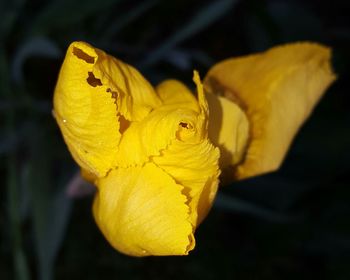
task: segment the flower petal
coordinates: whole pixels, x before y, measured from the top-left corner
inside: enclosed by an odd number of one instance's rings
[[[78,164],[89,173],[95,174],[103,177],[110,168],[117,151],[116,149],[120,139],[119,125],[116,107],[113,97],[106,90],[99,86],[98,81],[88,80],[92,72],[93,66],[96,61],[96,56],[93,50],[84,44],[77,43],[73,43],[68,50],[60,72],[54,95],[54,114],[69,150]]]
[[[151,110],[160,106],[161,102],[154,89],[146,79],[133,67],[113,57],[108,55],[99,49],[95,49],[98,59],[94,69],[93,70],[94,75],[101,80],[102,84],[108,86],[107,90],[115,95],[115,99],[119,113],[128,121],[139,121],[148,115]]]
[[[166,149],[170,142],[176,138],[183,139],[191,137],[196,133],[196,129],[197,113],[189,109],[175,108],[171,105],[169,106],[163,106],[153,111],[141,122],[133,122],[124,133],[119,146],[119,149],[116,161],[116,165],[120,167],[126,167],[130,166],[141,165],[150,160],[150,156],[155,156],[160,154],[161,150]]]
[[[166,80],[158,85],[156,88],[156,91],[161,99],[165,105],[172,105],[183,108],[187,108],[197,112],[199,111],[199,107],[198,102],[195,97],[189,89],[182,83],[176,80]]]
[[[172,81],[162,86],[159,93],[161,98],[170,97],[162,106],[153,110],[149,115],[139,122],[132,122],[128,128],[124,133],[120,142],[119,149],[115,163],[115,166],[124,167],[140,165],[150,160],[150,157],[159,155],[173,140],[178,139],[186,142],[197,143],[201,140],[207,138],[207,131],[208,107],[199,78],[198,73],[194,73],[194,80],[197,85],[198,93],[198,101],[194,98],[190,97],[191,94],[185,86],[178,82]],[[176,94],[185,97],[182,99],[171,95]],[[169,89],[169,93],[164,91]],[[192,103],[196,102],[196,106]]]
[[[203,140],[198,143],[188,143],[178,140],[174,140],[168,148],[162,152],[160,156],[153,158],[153,162],[162,169],[179,183],[185,187],[184,192],[187,196],[189,200],[191,222],[195,228],[204,218],[211,207],[214,198],[216,194],[219,181],[218,179],[220,172],[218,162],[220,154],[219,149],[214,147],[208,140]]]
[[[189,221],[188,208],[186,204],[186,196],[182,194],[183,187],[175,183],[173,179],[158,167],[151,163],[147,163],[144,167],[119,168],[111,171],[107,176],[98,181],[98,191],[95,198],[93,209],[95,220],[108,241],[118,250],[126,254],[134,256],[161,255],[187,255],[190,250],[194,248],[193,230]]]
[[[206,93],[206,95],[209,106],[210,119],[209,124],[209,138],[215,146],[220,148],[220,167],[224,168],[238,163],[242,160],[245,153],[249,136],[249,123],[245,114],[238,105],[223,97],[215,95],[211,93]]]
[[[142,76],[139,72],[132,67],[83,42],[73,42],[67,50],[66,57],[62,66],[55,91],[54,100],[54,113],[65,140],[74,158],[83,169],[98,176],[104,176],[113,165],[122,132],[126,129],[130,121],[141,120],[154,108],[158,107],[161,103],[153,88]]]
[[[176,181],[185,187],[184,192],[188,198],[188,203],[190,207],[190,216],[192,225],[195,227],[202,221],[210,209],[218,187],[218,177],[220,173],[218,164],[219,154],[219,149],[214,147],[208,139],[208,116],[209,112],[208,105],[198,73],[194,71],[193,80],[197,87],[197,91],[199,111],[196,117],[195,126],[191,124],[177,132],[182,137],[173,140],[166,149],[163,150],[159,156],[152,157],[152,160]],[[188,127],[193,127],[194,133]]]
[[[294,136],[301,125],[310,114],[313,108],[322,95],[335,78],[330,66],[330,50],[324,46],[312,43],[297,43],[273,48],[263,53],[235,59],[229,59],[215,65],[208,73],[204,83],[207,91],[224,96],[241,106],[247,114],[250,124],[250,142],[244,162],[236,170],[235,179],[246,178],[277,169],[281,164]]]

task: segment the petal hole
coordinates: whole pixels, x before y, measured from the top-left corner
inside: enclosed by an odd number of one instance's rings
[[[131,122],[125,119],[126,118],[122,115],[119,115],[119,119],[120,127],[119,131],[122,135],[124,133],[126,129],[130,126]]]
[[[193,129],[193,126],[191,124],[183,122],[180,122],[179,125],[183,128],[189,129]]]
[[[87,54],[82,50],[76,47],[73,47],[73,54],[78,58],[85,61],[85,62],[90,64],[94,64],[95,59]]]
[[[90,85],[93,87],[102,86],[102,83],[100,79],[96,78],[92,72],[88,72],[88,76],[87,81],[89,84]]]

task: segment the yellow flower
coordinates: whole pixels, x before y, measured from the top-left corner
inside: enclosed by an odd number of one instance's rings
[[[219,149],[214,147],[208,139],[208,106],[198,74],[194,73],[194,80],[197,85],[198,99],[180,82],[172,80],[163,82],[155,89],[132,67],[85,43],[75,42],[69,48],[57,82],[54,99],[54,112],[66,143],[76,162],[81,166],[84,177],[96,184],[97,191],[93,207],[94,218],[107,239],[116,249],[127,254],[136,256],[155,255],[186,255],[195,245],[194,230],[209,210],[217,190],[219,171]]]
[[[328,49],[317,44],[303,43],[274,48],[265,53],[221,62],[211,69],[204,80],[204,90],[198,74],[194,71],[194,81],[197,87],[196,98],[186,86],[175,80],[168,80],[153,88],[136,69],[83,42],[75,42],[70,45],[60,72],[54,96],[54,113],[66,143],[72,155],[81,168],[83,177],[97,186],[93,209],[94,217],[103,234],[113,247],[126,254],[135,256],[158,255],[185,255],[195,247],[194,231],[209,211],[217,191],[220,168],[225,171],[225,176],[230,179],[241,179],[277,169],[280,164],[294,135],[326,88],[335,78],[329,66],[330,53]]]

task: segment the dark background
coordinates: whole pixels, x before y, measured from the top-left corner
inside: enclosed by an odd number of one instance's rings
[[[0,174],[2,183],[0,189],[0,279],[214,279],[350,279],[350,183],[349,179],[350,135],[349,91],[350,45],[349,11],[345,9],[347,1],[247,0],[192,1],[60,0],[0,1]],[[53,90],[66,47],[74,40],[84,40],[137,67],[154,84],[166,78],[177,78],[191,86],[192,69],[199,69],[202,78],[212,64],[226,58],[264,50],[277,44],[305,40],[321,42],[333,48],[333,65],[339,79],[330,88],[298,135],[281,169],[272,174],[222,187],[212,211],[196,233],[197,247],[188,257],[162,257],[132,258],[114,251],[104,239],[92,219],[91,210],[92,195],[74,199],[66,196],[66,188],[77,169],[69,154],[51,113]]]

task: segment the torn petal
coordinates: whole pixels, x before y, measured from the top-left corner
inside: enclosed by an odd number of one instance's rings
[[[61,68],[54,94],[54,114],[69,150],[78,164],[85,170],[98,176],[104,176],[111,167],[113,161],[116,155],[120,137],[116,106],[112,97],[101,85],[101,81],[95,77],[92,71],[94,65],[97,59],[97,55],[93,48],[86,44],[82,43],[73,43],[68,49],[65,59]]]
[[[109,91],[115,95],[115,101],[119,112],[127,121],[140,121],[149,114],[150,111],[160,106],[161,102],[154,89],[150,83],[144,78],[140,72],[133,67],[107,54],[101,50],[95,49],[97,56],[97,60],[92,73],[101,80],[102,84],[107,86]]]
[[[68,147],[77,163],[88,172],[92,173],[99,177],[104,176],[113,167],[116,156],[121,135],[128,127],[131,121],[140,121],[161,104],[160,100],[152,87],[136,69],[83,42],[74,42],[69,47],[59,75],[54,97],[54,113]]]

